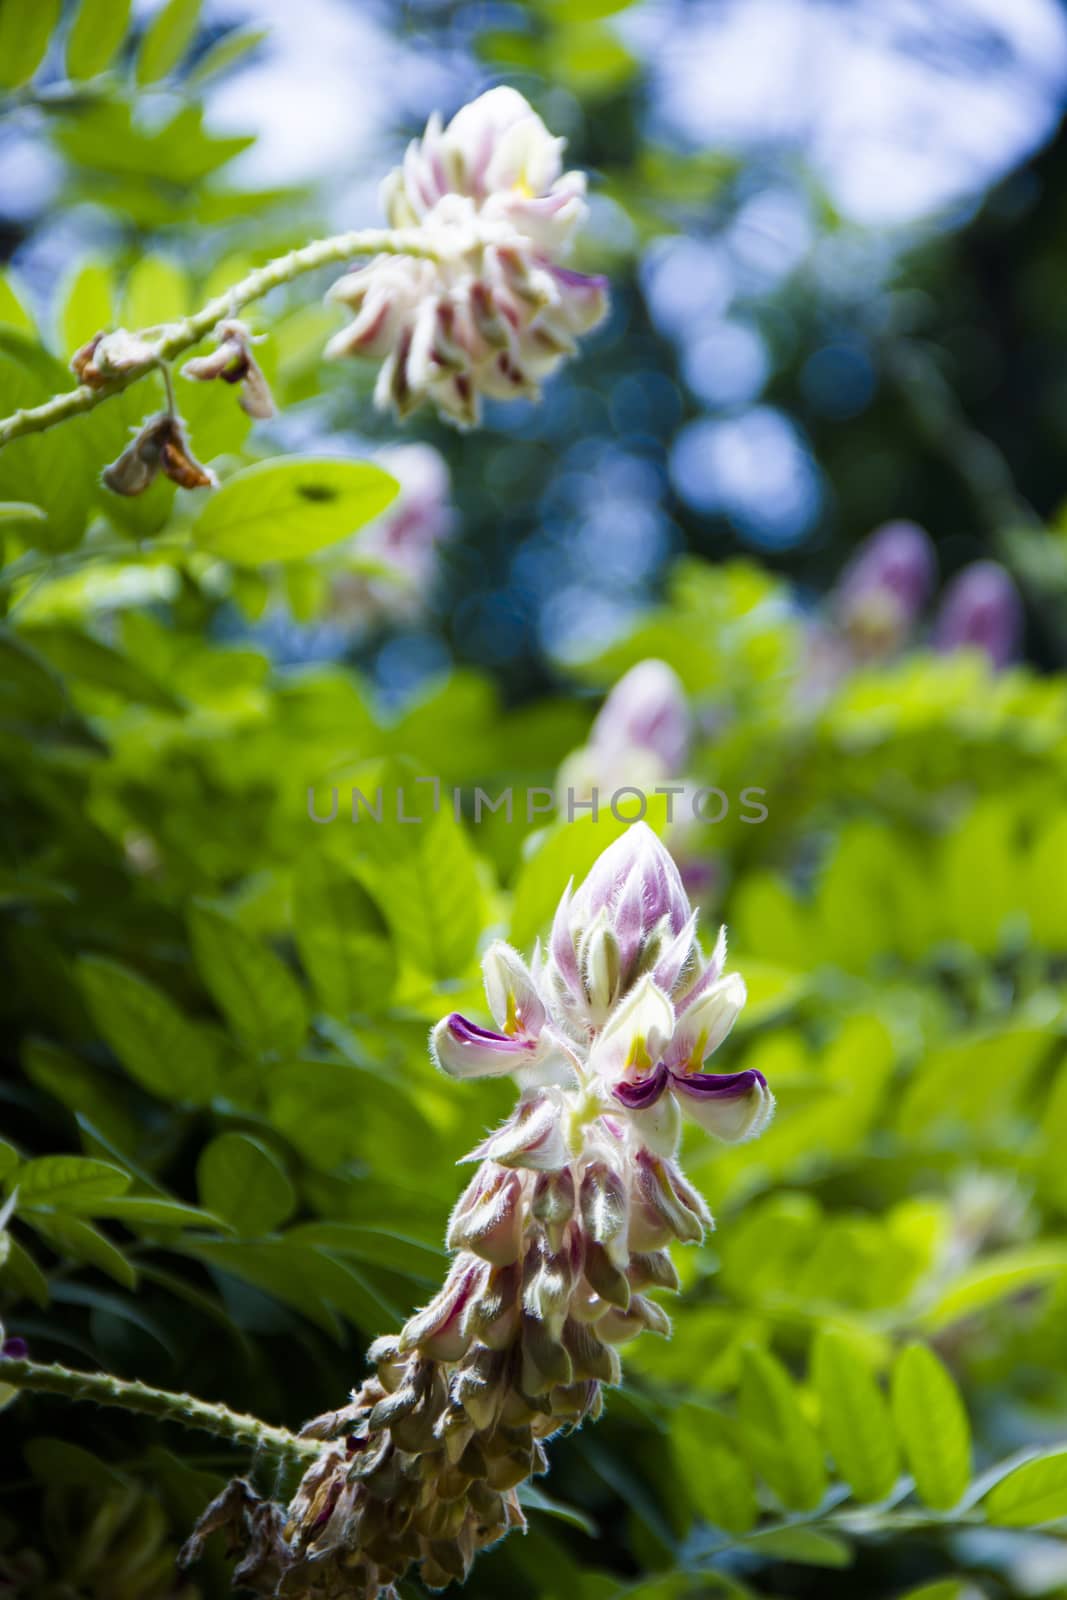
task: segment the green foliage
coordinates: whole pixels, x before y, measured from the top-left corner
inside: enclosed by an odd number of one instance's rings
[[[878,1501],[887,1497],[895,1484],[898,1468],[897,1452],[887,1405],[865,1360],[850,1339],[827,1325],[820,1330],[813,1349],[813,1380],[820,1404],[823,1429],[839,1472],[859,1501]]]
[[[930,1348],[913,1342],[900,1353],[894,1365],[892,1391],[894,1415],[908,1464],[914,1475],[919,1494],[928,1505],[936,1509],[949,1509],[961,1500],[970,1478],[971,1446],[969,1426],[960,1396],[947,1370]]]
[[[6,0],[0,11],[0,87],[17,88],[32,78],[42,60],[59,17],[60,0]]]
[[[129,23],[130,0],[80,0],[67,40],[66,61],[69,74],[74,80],[92,78],[110,66],[126,35]]]
[[[195,34],[202,0],[167,0],[152,19],[142,41],[138,55],[136,72],[138,84],[145,85],[151,84],[164,77],[177,65]]]
[[[220,491],[205,502],[193,526],[196,543],[213,554],[242,565],[260,566],[269,562],[300,560],[350,535],[384,510],[397,493],[396,483],[384,470],[367,463],[310,459],[280,459],[254,464],[228,481]]]
[[[1062,1421],[1067,1390],[1067,1067],[1064,1062],[1067,682],[1060,667],[992,672],[981,658],[916,651],[854,668],[820,698],[809,693],[810,634],[784,581],[753,560],[679,559],[658,599],[588,659],[512,687],[469,665],[383,696],[374,678],[406,645],[351,637],[342,660],[280,665],[270,645],[277,618],[336,628],[326,570],[334,557],[367,586],[390,575],[362,534],[394,501],[396,482],[373,462],[325,453],[373,426],[353,369],[331,378],[319,358],[332,315],[282,290],[253,311],[258,351],[283,416],[276,435],[246,416],[231,385],[175,381],[194,450],[223,486],[190,494],[160,480],[137,500],[106,493],[99,475],[165,397],[156,375],[76,421],[0,451],[0,749],[4,1060],[0,1176],[13,1209],[0,1230],[0,1317],[38,1353],[214,1396],[290,1425],[345,1402],[369,1343],[431,1297],[445,1269],[444,1226],[461,1184],[455,1164],[511,1101],[507,1087],[448,1083],[427,1060],[427,1028],[454,1007],[488,1023],[476,957],[500,935],[529,955],[564,891],[625,826],[607,808],[574,821],[525,813],[526,792],[551,792],[607,689],[649,655],[677,669],[697,728],[685,777],[732,797],[721,824],[672,823],[656,797],[647,814],[701,889],[705,942],[723,920],[750,1000],[715,1067],[762,1070],[777,1095],[776,1121],[757,1143],[725,1148],[689,1130],[682,1161],[718,1218],[714,1238],[682,1255],[672,1339],[635,1341],[599,1428],[553,1444],[553,1476],[522,1491],[532,1530],[476,1567],[470,1593],[586,1600],[860,1594],[906,1600],[1015,1596],[1032,1529],[1058,1540],[1067,1512]],[[0,413],[72,388],[69,356],[102,329],[183,318],[245,273],[320,231],[318,196],[240,189],[231,165],[251,141],[213,122],[212,86],[259,46],[258,29],[201,33],[199,5],[0,3],[0,82],[62,173],[61,204],[91,217],[91,253],[75,252],[48,306],[0,275]],[[0,1589],[25,1522],[56,1592],[169,1600],[174,1548],[235,1463],[221,1452],[91,1412],[81,1419],[3,1394],[13,1489],[0,1508]],[[617,5],[545,3],[511,9],[481,46],[494,67],[548,76],[576,139],[602,140],[600,207],[644,387],[656,343],[638,310],[628,242],[726,218],[735,156],[665,149],[634,133],[642,67]],[[468,534],[478,506],[492,525],[491,553],[457,539],[449,583],[498,582],[520,512],[534,522],[598,406],[604,371],[635,387],[630,355],[591,354],[561,433],[519,426],[433,441],[448,454]],[[226,1593],[225,1562],[213,1552],[194,1578],[198,1600]],[[515,814],[474,817],[472,794],[511,786]],[[775,341],[803,345],[803,327],[786,299],[775,303]],[[741,823],[736,796],[756,783],[766,791],[767,821]],[[476,656],[462,608],[444,629],[463,661]],[[719,537],[671,507],[694,549]]]
[[[1067,1451],[1060,1451],[1022,1464],[997,1483],[986,1499],[985,1508],[989,1520],[997,1525],[1009,1527],[1028,1527],[1067,1518]]]

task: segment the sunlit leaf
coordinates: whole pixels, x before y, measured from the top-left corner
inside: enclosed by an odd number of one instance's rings
[[[385,509],[397,494],[397,482],[382,469],[369,462],[307,458],[278,458],[246,467],[205,500],[194,525],[194,539],[201,548],[238,564],[256,566],[270,562],[300,560],[350,535]]]
[[[840,1473],[860,1501],[877,1501],[887,1496],[895,1483],[898,1469],[897,1443],[887,1404],[864,1359],[847,1337],[827,1326],[818,1332],[812,1355],[812,1379],[820,1401],[823,1430]]]
[[[795,1388],[781,1363],[770,1352],[749,1346],[742,1354],[739,1412],[742,1447],[754,1470],[763,1477],[786,1506],[800,1510],[810,1510],[820,1502],[828,1486],[822,1448],[815,1432],[801,1408]]]
[[[150,23],[141,45],[137,61],[137,79],[140,84],[151,84],[164,77],[178,64],[192,40],[198,23],[202,0],[166,0]]]
[[[1013,1527],[1031,1527],[1067,1517],[1067,1450],[1059,1450],[1024,1463],[999,1482],[985,1499],[984,1508],[989,1521],[1000,1526]]]
[[[899,1353],[892,1374],[892,1415],[920,1497],[932,1508],[945,1511],[958,1503],[968,1485],[971,1468],[970,1426],[957,1387],[940,1359],[926,1346],[913,1342]]]
[[[0,87],[15,88],[25,83],[34,75],[44,56],[60,16],[61,0],[5,0],[0,9]]]

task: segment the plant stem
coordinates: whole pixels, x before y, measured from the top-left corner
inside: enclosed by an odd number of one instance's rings
[[[37,1392],[54,1394],[152,1416],[204,1431],[246,1447],[304,1461],[317,1457],[322,1446],[296,1437],[283,1428],[273,1427],[250,1415],[237,1413],[219,1403],[208,1402],[186,1395],[153,1388],[139,1382],[123,1380],[104,1372],[88,1373],[69,1369],[59,1364],[45,1365],[26,1359],[0,1358],[0,1384]]]
[[[44,430],[89,411],[200,342],[225,317],[234,315],[243,307],[296,278],[325,265],[344,263],[357,256],[380,253],[435,259],[435,253],[418,230],[369,230],[352,231],[319,240],[283,255],[252,272],[187,318],[166,325],[152,343],[152,355],[142,364],[98,387],[83,385],[57,395],[36,407],[20,409],[0,422],[0,447],[22,436]]]

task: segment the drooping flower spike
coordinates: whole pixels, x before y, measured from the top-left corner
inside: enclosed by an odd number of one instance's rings
[[[482,395],[501,399],[538,396],[540,382],[576,351],[576,339],[600,323],[608,305],[606,280],[572,271],[561,260],[586,212],[584,173],[562,171],[563,140],[552,136],[521,94],[508,87],[497,87],[466,106],[445,127],[436,113],[381,189],[384,210],[392,227],[420,230],[427,256],[382,255],[340,279],[329,293],[352,310],[354,319],[328,343],[329,357],[359,355],[382,360],[374,401],[404,418],[427,401],[460,426],[477,422]]]
[[[479,1166],[452,1213],[446,1239],[455,1256],[442,1290],[393,1337],[379,1339],[368,1354],[374,1370],[345,1407],[308,1423],[305,1435],[326,1441],[287,1510],[261,1500],[239,1479],[210,1507],[188,1551],[195,1556],[207,1531],[224,1527],[245,1551],[237,1576],[260,1595],[290,1594],[312,1600],[396,1600],[396,1585],[412,1568],[430,1589],[464,1578],[476,1553],[526,1523],[516,1490],[524,1480],[547,1469],[544,1441],[600,1414],[603,1386],[619,1383],[621,1369],[616,1347],[645,1331],[670,1334],[670,1319],[652,1293],[679,1287],[667,1246],[701,1239],[712,1218],[674,1159],[682,1107],[721,1139],[747,1138],[765,1124],[774,1102],[759,1072],[706,1073],[702,1066],[726,1036],[745,1000],[742,980],[724,973],[725,935],[705,959],[677,868],[651,830],[637,823],[603,854],[578,890],[564,894],[544,956],[530,962],[499,941],[484,956],[485,987],[493,1028],[453,1013],[433,1029],[432,1051],[442,1069],[459,1078],[514,1073],[522,1093],[513,1115],[469,1156]]]

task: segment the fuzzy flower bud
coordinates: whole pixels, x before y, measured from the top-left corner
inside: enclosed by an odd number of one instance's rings
[[[931,539],[919,525],[905,520],[886,523],[871,534],[847,565],[837,586],[836,607],[840,623],[856,649],[864,655],[881,655],[901,645],[929,597],[935,577],[936,563]]]
[[[547,962],[528,965],[507,945],[497,943],[485,954],[485,989],[493,1030],[454,1014],[434,1029],[432,1048],[440,1067],[455,1077],[515,1072],[522,1093],[514,1113],[469,1157],[481,1164],[448,1223],[452,1265],[442,1289],[393,1336],[376,1341],[367,1356],[373,1370],[345,1408],[316,1419],[302,1431],[325,1444],[285,1513],[235,1485],[210,1508],[190,1548],[199,1551],[204,1531],[222,1526],[246,1553],[238,1572],[261,1595],[292,1594],[306,1600],[395,1600],[396,1585],[414,1570],[430,1589],[465,1579],[476,1553],[525,1524],[516,1488],[547,1468],[545,1441],[600,1414],[603,1388],[621,1381],[619,1346],[647,1331],[669,1337],[671,1320],[652,1294],[679,1286],[666,1246],[702,1239],[713,1219],[675,1161],[680,1105],[720,1138],[734,1140],[756,1133],[770,1114],[772,1099],[759,1072],[704,1073],[704,1060],[723,1042],[745,998],[741,978],[723,974],[725,937],[705,960],[675,865],[650,830],[636,824],[601,857],[577,892],[563,896]]]
[[[523,97],[512,88],[497,87],[462,109],[446,127],[436,113],[382,188],[383,206],[391,226],[422,231],[428,256],[382,255],[338,281],[329,293],[353,311],[353,320],[327,344],[327,356],[363,355],[383,361],[375,393],[376,403],[405,417],[427,401],[461,427],[477,422],[481,395],[502,399],[538,395],[540,382],[576,351],[576,338],[594,328],[608,309],[605,280],[576,273],[559,263],[586,211],[584,174],[562,171],[562,139],[553,138]]]
[[[969,648],[983,651],[995,669],[1003,669],[1016,656],[1021,642],[1024,618],[1021,600],[1014,582],[1004,567],[993,561],[979,561],[963,569],[947,587],[934,627],[934,643],[939,650],[949,652]]]
[[[683,770],[689,747],[691,720],[684,687],[674,670],[663,661],[650,659],[638,663],[623,676],[608,695],[593,725],[590,737],[590,748],[607,760],[636,751],[647,751],[657,759],[665,776],[675,776]]]

